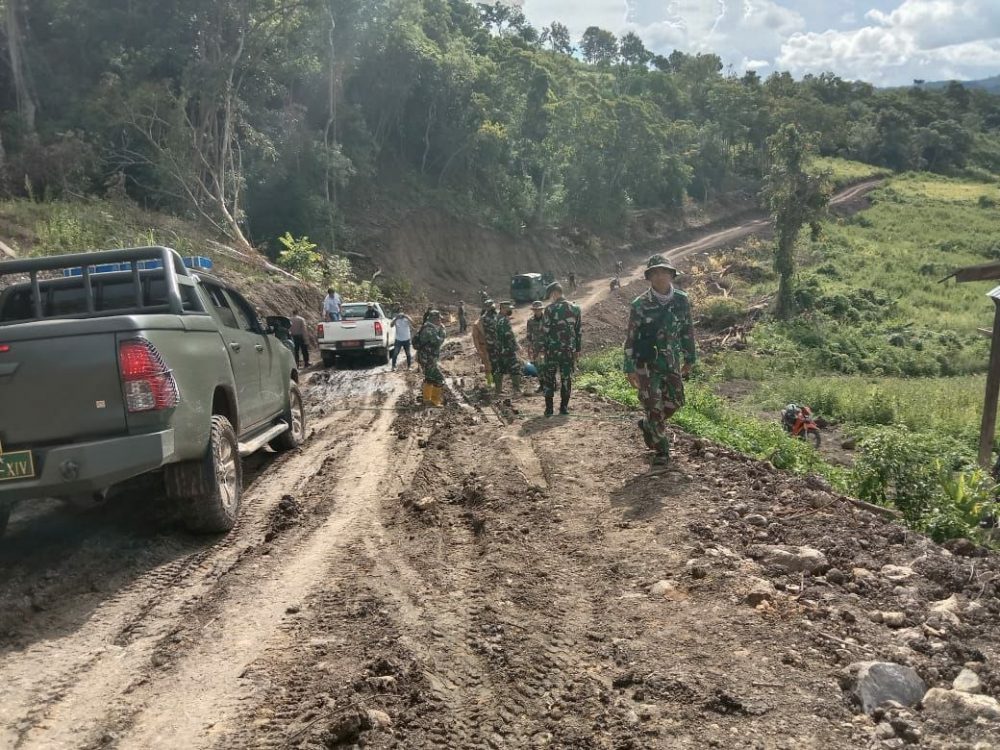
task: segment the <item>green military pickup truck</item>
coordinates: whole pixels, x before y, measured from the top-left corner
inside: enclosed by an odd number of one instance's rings
[[[15,503],[44,497],[69,498],[101,496],[113,485],[148,472],[161,471],[168,497],[181,501],[186,523],[194,531],[212,533],[228,531],[236,521],[241,501],[242,457],[268,445],[277,450],[295,449],[305,437],[305,414],[293,354],[262,325],[253,307],[230,285],[187,264],[172,248],[152,247],[0,262],[0,534]]]

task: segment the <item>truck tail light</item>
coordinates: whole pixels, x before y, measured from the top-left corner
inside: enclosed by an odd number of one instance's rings
[[[318,338],[323,338],[325,334],[324,329],[324,323],[318,323],[316,330],[316,334]]]
[[[123,341],[119,344],[119,363],[127,409],[130,413],[165,410],[175,407],[179,400],[179,393],[175,378],[152,343],[142,337]]]
[[[374,321],[374,330],[376,335],[381,336],[383,333],[383,327],[381,321]]]

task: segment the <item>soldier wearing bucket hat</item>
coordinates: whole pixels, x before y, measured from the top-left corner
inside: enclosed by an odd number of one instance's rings
[[[673,282],[680,272],[665,256],[657,254],[649,258],[645,272],[650,288],[631,303],[627,333],[624,349],[624,369],[631,384],[638,389],[645,416],[639,423],[646,446],[657,454],[655,461],[660,464],[669,462],[670,439],[666,422],[684,403],[684,379],[697,359],[690,301],[686,293],[674,287]]]
[[[439,364],[439,360],[441,347],[446,337],[445,329],[441,323],[442,317],[441,313],[435,309],[429,309],[426,315],[427,319],[414,339],[414,344],[417,349],[417,360],[424,374],[423,393],[422,391],[424,405],[443,406],[443,393],[445,382]]]
[[[646,279],[649,280],[653,272],[657,269],[664,269],[672,274],[672,278],[676,278],[681,273],[665,256],[657,254],[650,257],[647,262],[647,266],[644,273]]]
[[[495,343],[495,356],[491,354],[491,358],[493,373],[493,381],[495,392],[499,395],[502,391],[504,375],[509,375],[511,380],[514,394],[518,394],[522,391],[520,382],[522,366],[518,359],[518,343],[511,324],[511,318],[513,311],[513,302],[503,300],[500,304],[500,311],[494,323]]]
[[[569,414],[569,403],[572,391],[573,372],[581,349],[581,308],[563,297],[563,288],[558,282],[548,285],[546,298],[554,300],[545,308],[542,325],[544,334],[543,340],[544,366],[542,370],[542,378],[545,400],[545,416],[552,416],[554,409],[554,397],[557,375],[560,381],[560,415]]]

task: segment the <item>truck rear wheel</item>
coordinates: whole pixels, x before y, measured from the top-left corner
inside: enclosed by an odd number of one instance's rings
[[[242,485],[242,467],[236,433],[228,419],[220,415],[214,415],[211,422],[210,440],[204,459],[171,465],[166,468],[165,475],[168,493],[171,497],[187,501],[185,524],[191,531],[198,533],[221,533],[230,531],[235,523],[240,509]]]
[[[336,362],[336,355],[332,352],[323,350],[325,351],[321,351],[321,356],[323,364],[325,367],[329,368],[334,366]]]
[[[293,450],[298,447],[304,442],[306,433],[306,417],[302,395],[296,383],[292,381],[289,387],[289,403],[283,419],[291,428],[270,442],[269,446],[276,451],[283,452]]]

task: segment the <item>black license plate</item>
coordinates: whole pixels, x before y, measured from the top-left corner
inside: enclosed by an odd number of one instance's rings
[[[31,451],[19,451],[0,454],[0,482],[16,480],[27,479],[35,477],[35,467],[33,461],[33,457]]]

